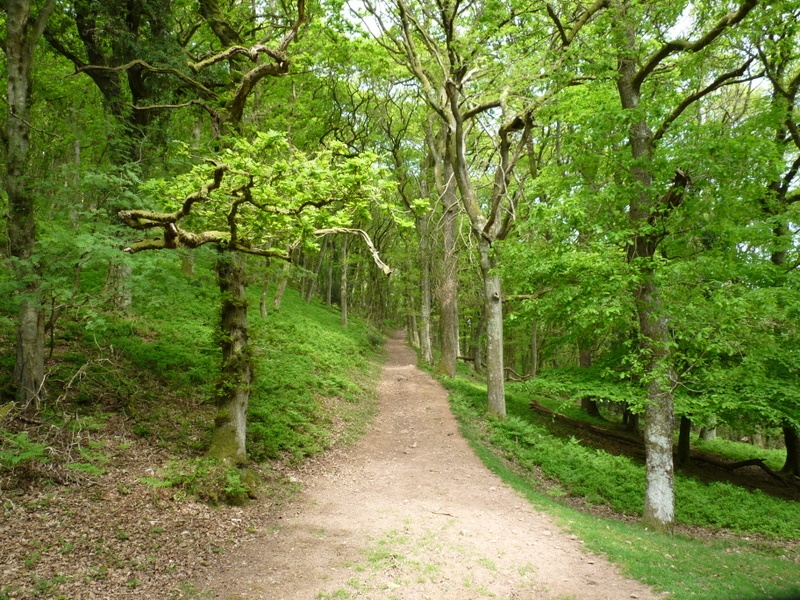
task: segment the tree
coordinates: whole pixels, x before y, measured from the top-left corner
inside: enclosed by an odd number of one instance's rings
[[[576,17],[564,26],[552,8],[544,19],[528,5],[512,6],[510,12],[488,3],[439,2],[435,4],[397,0],[390,11],[369,2],[364,3],[384,34],[380,39],[392,57],[406,67],[420,85],[422,93],[438,124],[434,131],[436,164],[443,170],[440,195],[452,207],[457,191],[477,246],[482,277],[487,346],[487,393],[489,410],[498,415],[505,415],[502,290],[494,244],[510,232],[517,204],[524,194],[523,176],[515,173],[516,166],[523,155],[533,126],[534,112],[559,89],[561,84],[553,74],[562,68],[558,54],[569,47],[579,32],[606,4],[601,2],[573,13]],[[528,48],[511,44],[509,53],[497,52],[512,38],[518,24],[525,29],[525,34],[536,39],[556,39],[551,46],[532,58]],[[504,68],[526,54],[528,58],[512,71]],[[534,60],[537,64],[533,74],[521,75]],[[547,54],[551,49],[557,57],[551,61]]]
[[[9,204],[7,220],[10,256],[14,258],[15,274],[18,282],[24,282],[19,305],[14,380],[17,402],[25,408],[32,403],[38,407],[44,392],[44,315],[40,297],[37,271],[33,260],[36,243],[36,224],[34,210],[34,200],[26,174],[30,151],[30,109],[34,52],[56,3],[52,0],[46,0],[36,14],[32,14],[36,8],[29,0],[10,0],[5,7],[7,31],[5,47],[7,63],[7,103],[9,108],[6,139],[7,155],[5,186]]]
[[[289,260],[293,247],[311,242],[316,235],[353,234],[363,238],[381,271],[387,275],[392,271],[381,260],[369,236],[362,230],[349,227],[353,220],[364,213],[369,204],[382,196],[382,173],[374,168],[376,157],[368,153],[348,158],[344,147],[335,143],[311,156],[292,148],[280,133],[258,134],[253,142],[242,139],[210,161],[211,166],[199,165],[186,174],[168,181],[150,181],[148,195],[166,208],[164,212],[134,209],[121,211],[118,216],[129,227],[139,230],[161,230],[161,237],[134,242],[126,251],[132,253],[148,250],[194,248],[208,244],[216,246],[219,252],[216,270],[222,297],[220,340],[222,355],[221,377],[216,390],[217,412],[209,455],[241,466],[246,461],[246,418],[252,369],[247,340],[247,301],[244,270],[239,255],[245,254]]]
[[[755,49],[772,89],[770,97],[770,107],[776,116],[774,131],[774,143],[777,149],[782,167],[766,185],[766,189],[760,203],[764,215],[771,223],[774,239],[770,254],[770,261],[777,269],[774,285],[778,287],[787,285],[787,274],[798,266],[787,264],[787,256],[792,245],[789,212],[792,206],[800,200],[800,192],[797,188],[800,169],[800,131],[798,127],[797,109],[800,90],[800,53],[797,46],[798,22],[800,11],[796,8],[783,11],[777,10],[772,13],[766,25],[771,33],[763,39],[754,40]],[[800,477],[800,435],[797,428],[787,419],[782,422],[787,455],[782,471]]]
[[[658,45],[654,51],[642,53],[640,49],[647,47],[642,30],[642,7],[626,1],[616,4],[615,36],[619,39],[617,88],[621,105],[628,115],[629,133],[628,138],[632,160],[630,168],[631,186],[629,215],[633,233],[628,246],[628,260],[637,268],[639,280],[634,293],[639,323],[639,341],[644,363],[648,398],[645,415],[645,440],[647,455],[647,479],[643,521],[660,529],[670,529],[674,521],[674,507],[672,441],[674,422],[673,394],[677,381],[670,355],[671,342],[667,319],[658,284],[656,250],[664,235],[662,220],[681,203],[690,181],[688,174],[680,168],[676,168],[665,192],[659,190],[657,169],[654,164],[656,146],[672,123],[692,104],[744,73],[749,63],[720,75],[693,93],[684,97],[655,130],[651,129],[642,105],[642,89],[667,59],[681,54],[702,52],[729,28],[742,21],[756,5],[756,0],[747,0],[735,11],[727,14],[694,41],[675,39]]]

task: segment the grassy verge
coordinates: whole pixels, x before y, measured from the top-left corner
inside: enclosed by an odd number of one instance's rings
[[[527,407],[527,400],[511,387],[508,399],[509,417],[502,421],[486,417],[484,387],[460,378],[443,382],[450,389],[452,407],[468,440],[487,466],[528,497],[534,505],[555,515],[566,528],[583,539],[590,550],[603,554],[621,566],[624,573],[678,599],[746,600],[800,597],[800,553],[798,549],[799,505],[743,491],[677,478],[679,521],[689,528],[699,525],[715,529],[696,529],[695,534],[663,535],[643,528],[633,519],[610,519],[573,509],[563,499],[580,497],[583,504],[602,504],[623,515],[636,516],[641,509],[644,483],[643,468],[628,459],[588,448],[578,442],[553,436]],[[725,527],[709,521],[726,514]]]

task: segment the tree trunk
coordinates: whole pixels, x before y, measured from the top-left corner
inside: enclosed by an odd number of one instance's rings
[[[259,311],[262,318],[266,319],[268,315],[267,306],[267,300],[269,285],[269,279],[265,279],[262,285],[262,290],[260,296],[259,307]]]
[[[717,438],[716,418],[712,416],[709,420],[708,425],[701,428],[699,435],[700,439],[705,440],[712,440]]]
[[[484,295],[486,319],[486,331],[487,339],[486,352],[488,408],[491,413],[501,417],[506,415],[506,409],[504,389],[503,322],[501,282],[499,275],[496,270],[496,260],[492,253],[492,248],[487,240],[482,239],[479,244],[479,248],[481,269],[484,281]]]
[[[538,324],[537,320],[534,316],[531,328],[530,351],[530,360],[528,374],[533,378],[538,377],[539,365],[539,347]]]
[[[481,317],[474,335],[473,367],[476,373],[483,373],[484,362],[483,341],[483,337],[486,331],[487,321],[487,314],[485,308],[481,312]]]
[[[420,253],[419,257],[420,279],[420,317],[418,325],[420,349],[423,361],[429,364],[433,364],[433,358],[431,338],[431,250],[430,235],[426,217],[419,217],[417,221],[417,228],[420,238]]]
[[[195,257],[194,250],[190,249],[186,249],[185,251],[181,253],[181,269],[184,275],[188,277],[195,277]]]
[[[310,303],[316,293],[321,272],[324,258],[327,247],[328,238],[324,237],[321,245],[317,262],[314,271],[314,275],[311,279],[305,298],[306,303]]]
[[[348,241],[345,236],[342,240],[341,252],[340,279],[340,299],[341,321],[341,325],[344,329],[348,327],[348,281],[347,276],[348,264],[347,247]]]
[[[455,186],[452,176],[452,167],[448,164],[444,164],[444,174],[446,183],[445,192],[442,196],[444,211],[442,226],[443,232],[443,247],[442,278],[439,290],[440,310],[441,356],[436,371],[450,377],[455,377],[458,352],[458,313],[457,296],[458,292],[457,271],[457,229],[458,203]]]
[[[234,465],[243,465],[246,461],[246,421],[252,372],[248,340],[247,302],[245,276],[240,257],[234,253],[223,252],[217,262],[216,269],[221,295],[220,335],[222,355],[221,377],[216,390],[216,403],[217,409],[211,443],[208,455]]]
[[[785,463],[780,472],[796,476],[800,476],[800,437],[797,430],[790,426],[784,426],[783,431],[787,454]]]
[[[646,485],[643,519],[644,523],[656,529],[671,530],[674,523],[674,476],[673,453],[674,403],[672,385],[674,375],[668,364],[670,342],[665,318],[661,314],[660,299],[657,294],[652,268],[646,268],[643,274],[643,281],[638,287],[636,297],[642,347],[649,358],[646,368],[650,380],[647,387],[648,399],[645,413]]]
[[[327,306],[332,306],[333,282],[333,261],[331,256],[328,261],[327,278],[326,301]]]
[[[677,453],[677,464],[683,466],[687,464],[690,458],[690,447],[691,421],[687,416],[683,415],[680,420],[680,425],[678,446]]]
[[[674,472],[672,448],[672,437],[674,421],[673,406],[673,388],[674,376],[670,363],[670,343],[669,334],[656,281],[654,257],[659,238],[653,230],[653,219],[664,216],[658,199],[654,198],[652,167],[653,149],[653,137],[645,119],[632,120],[628,134],[634,164],[631,171],[634,186],[631,191],[628,214],[634,233],[628,247],[628,259],[638,272],[640,280],[635,290],[635,301],[639,325],[639,345],[646,359],[647,387],[648,399],[645,414],[646,485],[643,518],[645,524],[659,530],[671,530],[674,523]],[[632,24],[628,23],[624,30],[629,47],[619,57],[619,72],[617,87],[622,107],[631,114],[640,108],[640,93],[634,56],[637,42]]]
[[[407,322],[407,326],[408,340],[412,347],[419,348],[419,342],[420,344],[419,336],[417,320],[416,316],[411,310],[408,314]]]
[[[283,267],[283,272],[276,288],[275,296],[273,301],[273,305],[276,310],[280,309],[285,291],[288,284],[289,276],[289,272],[291,265],[287,262]]]
[[[26,408],[32,406],[38,410],[44,395],[44,311],[39,304],[38,288],[28,287],[28,293],[36,291],[35,300],[23,300],[20,305],[17,331],[16,358],[14,377],[14,381],[16,389],[16,400],[19,405]]]
[[[130,280],[132,269],[129,265],[124,262],[114,260],[109,266],[105,287],[105,293],[109,295],[114,309],[121,311],[126,311],[132,306],[132,292]]]
[[[8,199],[7,228],[10,255],[15,259],[15,276],[17,281],[27,281],[19,307],[16,340],[16,360],[14,372],[14,383],[16,390],[16,401],[23,406],[39,406],[44,394],[44,316],[37,273],[31,262],[36,242],[36,227],[34,209],[34,197],[29,187],[27,174],[30,152],[30,110],[31,76],[35,48],[55,4],[55,0],[48,0],[33,22],[29,0],[8,0],[6,8],[7,117],[7,143],[5,187]]]
[[[589,396],[585,396],[581,398],[581,407],[586,413],[592,416],[600,416],[599,408],[595,399]],[[592,365],[592,349],[585,346],[582,342],[579,349],[579,363],[581,368],[590,368]]]

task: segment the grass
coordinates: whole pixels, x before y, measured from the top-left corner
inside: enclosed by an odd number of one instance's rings
[[[259,460],[287,457],[298,459],[320,452],[342,437],[356,437],[376,408],[369,381],[376,379],[376,357],[380,351],[379,338],[361,321],[354,319],[346,329],[341,329],[339,311],[316,301],[306,304],[294,290],[286,289],[280,311],[271,310],[267,318],[251,317],[250,326],[254,349],[255,379],[251,394],[248,430],[249,451],[254,459]],[[253,296],[251,304],[257,304]]]
[[[590,503],[609,505],[620,513],[638,516],[643,502],[644,467],[624,457],[614,456],[550,434],[527,405],[525,396],[509,385],[507,401],[509,416],[506,420],[491,419],[485,412],[485,387],[462,378],[443,382],[451,390],[451,403],[467,439],[487,466],[528,497],[535,506],[556,516],[562,525],[585,541],[586,547],[620,565],[624,573],[678,599],[740,600],[800,597],[800,553],[796,542],[800,539],[800,505],[722,484],[709,485],[678,476],[676,485],[679,522],[687,526],[702,525],[718,532],[699,536],[659,534],[643,527],[636,521],[601,518],[572,508],[558,500],[566,496],[581,496]]]

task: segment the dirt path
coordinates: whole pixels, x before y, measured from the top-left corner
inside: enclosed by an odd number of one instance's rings
[[[303,490],[300,502],[291,504],[275,526],[264,530],[259,540],[240,549],[205,587],[223,600],[347,598],[421,600],[498,598],[529,599],[654,599],[659,597],[643,585],[625,579],[606,560],[586,553],[578,540],[561,532],[548,517],[533,510],[519,494],[505,485],[480,463],[459,433],[442,386],[415,366],[416,356],[398,336],[388,343],[389,356],[379,386],[379,411],[372,429],[355,447],[327,462],[313,475],[300,475]]]

